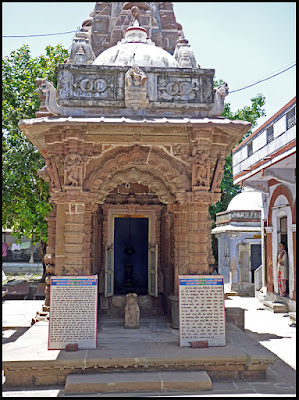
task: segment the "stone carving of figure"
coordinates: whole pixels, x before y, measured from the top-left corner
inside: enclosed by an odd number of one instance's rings
[[[181,57],[179,59],[179,66],[182,68],[192,68],[192,64],[190,58],[185,50],[184,52],[183,50]]]
[[[139,108],[144,108],[148,106],[147,91],[145,84],[146,84],[147,78],[145,74],[137,65],[133,65],[127,72],[125,75],[125,103],[126,107],[131,107],[135,110]]]
[[[141,14],[139,8],[135,6],[134,5],[131,9],[131,11],[133,18],[133,25],[136,25],[138,23],[139,26],[140,24],[140,18]]]
[[[229,93],[229,89],[227,83],[224,82],[223,84],[214,89],[215,95],[214,103],[213,108],[209,111],[207,113],[207,117],[216,117],[221,116],[224,110],[224,104],[225,98]]]
[[[178,31],[180,34],[178,41],[177,41],[175,50],[173,55],[179,64],[180,68],[200,68],[200,66],[198,65],[196,60],[192,49],[188,41],[185,37],[180,24],[177,24],[178,28]],[[182,63],[186,65],[186,66],[180,64]],[[188,60],[188,64],[187,66],[187,62]]]
[[[40,88],[39,92],[40,106],[38,112],[35,113],[35,114],[37,118],[49,115],[49,113],[47,109],[45,104],[46,96],[42,91],[41,88]],[[36,86],[40,87],[42,83],[43,83],[44,79],[40,78],[37,78],[35,81]]]
[[[69,154],[65,159],[65,164],[64,168],[65,172],[65,185],[75,186],[79,186],[81,182],[81,172],[82,168],[81,163],[81,156],[77,154]]]
[[[123,10],[133,9],[131,8],[136,7],[143,10],[149,10],[149,4],[148,6],[147,2],[125,2],[123,6]]]
[[[130,87],[133,86],[138,86],[136,87],[144,86],[146,82],[147,78],[145,74],[137,65],[133,65],[127,72],[125,76],[126,86]]]
[[[83,63],[88,64],[92,64],[95,59],[95,55],[93,51],[88,37],[88,33],[81,30],[73,40],[72,47],[71,49],[69,59],[68,57],[67,63],[77,64],[81,64]],[[78,55],[79,52],[79,57]]]
[[[140,328],[139,327],[139,323],[140,311],[137,299],[137,294],[135,293],[130,293],[126,295],[125,318],[125,328],[136,329]]]
[[[193,175],[192,173],[193,179],[192,186],[201,186],[206,188],[209,189],[210,181],[210,166],[209,157],[207,153],[205,152],[200,152],[202,153],[197,153],[194,160],[193,169]]]
[[[45,106],[49,113],[56,115],[61,115],[62,111],[61,107],[57,104],[57,100],[56,95],[57,91],[53,84],[45,79],[39,79],[36,83],[40,85],[40,88],[42,92],[46,97],[45,102]]]

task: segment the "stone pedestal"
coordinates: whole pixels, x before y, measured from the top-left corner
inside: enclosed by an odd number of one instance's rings
[[[171,306],[171,328],[175,329],[179,329],[179,297],[174,295],[170,295],[169,298]]]

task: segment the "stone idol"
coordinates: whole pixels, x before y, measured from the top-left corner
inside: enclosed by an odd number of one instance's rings
[[[147,78],[145,74],[137,65],[133,65],[127,72],[125,75],[125,103],[126,107],[132,107],[135,111],[139,108],[147,108],[148,104],[146,85]]]
[[[130,293],[126,295],[125,318],[125,328],[134,329],[138,329],[139,327],[139,321],[140,311],[137,299],[137,294],[135,293]]]

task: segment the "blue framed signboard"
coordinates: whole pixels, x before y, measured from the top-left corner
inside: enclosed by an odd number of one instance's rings
[[[78,344],[78,349],[96,349],[97,327],[97,309],[98,287],[98,276],[52,276],[50,282],[50,302],[49,325],[48,350],[54,350],[65,349],[67,344]]]
[[[226,340],[225,314],[224,293],[224,280],[223,276],[217,275],[178,275],[179,283],[179,320],[180,346],[190,346],[190,342],[208,341],[208,346],[226,346]]]

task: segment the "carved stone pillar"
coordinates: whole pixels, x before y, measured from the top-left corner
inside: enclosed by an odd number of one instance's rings
[[[84,255],[84,230],[85,226],[84,222],[85,212],[85,204],[79,203],[75,203],[71,202],[69,203],[65,203],[65,228],[64,233],[65,245],[65,257],[64,266],[62,270],[63,275],[86,275],[83,273],[84,269],[84,265],[83,261]]]
[[[70,275],[91,275],[93,271],[93,217],[98,207],[96,200],[91,194],[82,191],[78,188],[77,190],[60,192],[51,194],[53,203],[56,203],[57,212],[56,217],[56,231],[55,254],[55,275],[59,276]]]
[[[46,272],[48,276],[55,275],[55,247],[56,239],[55,241],[56,229],[56,218],[57,208],[55,204],[54,204],[49,216],[46,220],[47,220],[48,224],[48,242],[46,250],[46,253],[44,257],[44,262],[46,266]],[[50,299],[50,282],[48,277],[46,277],[45,282],[46,282],[45,293],[45,303],[43,307],[43,311],[49,311]]]
[[[171,263],[173,267],[173,295],[169,296],[171,312],[171,326],[174,330],[179,328],[179,315],[178,292],[178,276],[181,274],[188,274],[188,231],[187,233],[188,225],[188,219],[187,204],[174,203],[176,204],[168,205],[168,210],[171,215],[172,213],[172,218],[170,217],[172,227],[171,242]]]
[[[174,277],[174,295],[178,297],[178,275],[188,273],[188,265],[189,261],[188,254],[188,208],[187,204],[176,203],[168,206],[169,211],[173,213],[173,255]]]
[[[46,251],[46,253],[44,257],[44,263],[46,264],[47,272],[48,273],[54,274],[54,269],[53,271],[54,266],[55,256],[55,246],[56,224],[56,215],[57,209],[56,204],[54,204],[52,209],[50,212],[49,217],[45,218],[48,224],[48,241]]]
[[[56,227],[56,232],[55,255],[55,275],[60,276],[60,275],[64,275],[62,270],[64,265],[65,257],[65,250],[64,246],[65,240],[64,236],[65,228],[65,207],[64,203],[60,203],[58,204],[57,204]]]
[[[91,275],[93,268],[92,258],[93,248],[93,225],[92,223],[93,215],[97,208],[97,204],[84,203],[78,202],[67,202],[65,205],[65,218],[64,241],[65,254],[64,265],[61,271],[63,275]]]
[[[208,213],[209,203],[202,201],[203,202],[192,203],[188,205],[188,255],[189,257],[188,274],[192,275],[205,274],[208,272],[210,249],[210,237],[211,235],[210,230],[209,211]]]
[[[182,195],[179,203],[168,205],[168,210],[173,216],[173,237],[172,241],[173,251],[174,287],[173,295],[169,297],[171,303],[172,325],[173,328],[178,328],[178,275],[203,275],[207,274],[210,261],[211,233],[211,223],[209,213],[209,206],[213,195],[207,191],[198,189],[196,193],[190,192]]]

